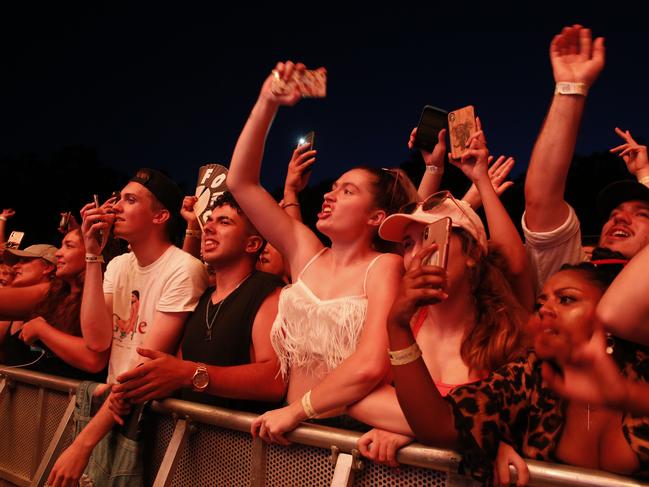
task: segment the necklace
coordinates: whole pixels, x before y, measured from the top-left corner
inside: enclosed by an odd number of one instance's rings
[[[211,341],[212,337],[212,328],[215,321],[219,314],[222,304],[251,276],[252,272],[251,272],[243,278],[229,294],[221,300],[214,315],[210,321],[209,316],[209,310],[212,300],[211,295],[207,303],[206,310],[205,318],[206,330],[205,341]]]

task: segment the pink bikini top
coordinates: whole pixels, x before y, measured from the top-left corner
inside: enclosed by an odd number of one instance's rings
[[[415,338],[416,339],[419,332],[427,316],[428,307],[422,307],[416,313],[414,321],[411,325],[411,330]],[[449,384],[439,381],[435,381],[435,384],[438,390],[443,397],[447,395],[454,388],[477,381],[470,381],[463,383],[453,384]]]

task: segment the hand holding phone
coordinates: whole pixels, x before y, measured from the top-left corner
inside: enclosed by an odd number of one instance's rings
[[[471,105],[448,113],[449,134],[451,145],[451,157],[458,160],[467,148],[467,142],[471,136],[477,131],[474,107]]]
[[[300,193],[306,186],[315,162],[314,141],[315,133],[312,131],[300,139],[296,148],[294,151],[288,166],[287,175],[285,182],[285,198],[288,193]]]
[[[438,266],[446,269],[447,265],[449,244],[450,243],[451,217],[445,217],[426,226],[423,231],[422,236],[422,248],[428,247],[434,243],[437,244],[437,250],[430,255],[422,264],[429,265]]]
[[[272,81],[271,90],[274,94],[280,96],[289,94],[293,86],[297,87],[300,93],[303,98],[322,98],[326,97],[326,92],[327,74],[325,68],[320,68],[316,70],[294,70],[288,80],[283,80],[277,71],[272,72],[274,76]]]
[[[413,146],[427,152],[432,152],[438,141],[439,132],[448,126],[448,112],[439,108],[430,105],[426,105],[422,112],[413,142]]]

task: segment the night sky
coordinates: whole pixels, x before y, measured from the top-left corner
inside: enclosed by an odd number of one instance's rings
[[[639,136],[647,135],[648,38],[629,5],[624,12],[565,12],[552,2],[527,3],[537,9],[514,13],[510,5],[493,3],[456,12],[420,7],[324,8],[319,12],[292,9],[288,4],[270,3],[265,7],[196,8],[101,6],[74,7],[59,2],[45,6],[30,4],[2,12],[0,160],[8,161],[30,154],[44,159],[68,146],[84,146],[95,150],[100,164],[128,173],[142,166],[161,168],[191,191],[200,165],[211,161],[227,165],[237,137],[256,98],[261,83],[279,59],[299,60],[311,67],[326,66],[329,76],[327,100],[304,100],[295,107],[281,109],[270,134],[261,180],[270,190],[282,184],[291,151],[300,135],[315,129],[318,158],[311,182],[334,178],[352,165],[395,166],[411,158],[405,142],[425,103],[451,110],[473,103],[484,124],[491,153],[516,156],[518,173],[524,170],[554,88],[547,51],[551,38],[566,23],[581,22],[606,38],[607,66],[590,93],[577,151],[582,154],[603,151],[619,143],[612,129],[617,125]],[[22,202],[8,201],[0,192],[0,206],[20,207]],[[92,181],[85,181],[84,193],[92,193]]]

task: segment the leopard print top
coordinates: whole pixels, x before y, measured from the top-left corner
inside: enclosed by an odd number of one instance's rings
[[[554,454],[563,428],[566,402],[542,384],[541,361],[532,351],[528,355],[502,367],[483,380],[454,389],[446,398],[453,408],[464,470],[478,480],[488,484],[492,483],[493,465],[500,441],[506,441],[525,457],[538,460],[558,462]],[[649,419],[625,414],[622,420],[623,434],[640,461],[642,474],[649,473]],[[649,381],[649,354],[646,349],[623,342],[616,345],[616,356],[622,354],[621,368],[626,376],[638,380]]]

